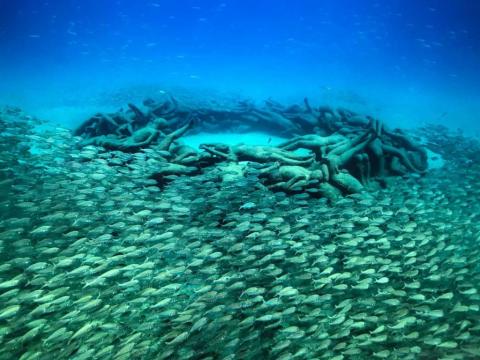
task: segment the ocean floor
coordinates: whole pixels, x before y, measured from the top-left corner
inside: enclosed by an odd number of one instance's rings
[[[229,145],[236,145],[240,143],[251,145],[275,146],[287,140],[286,138],[282,138],[277,136],[273,136],[266,133],[258,132],[249,132],[247,133],[225,133],[221,134],[213,133],[201,133],[193,135],[187,135],[181,138],[181,141],[186,144],[195,148],[199,148],[200,145],[204,143],[223,143]]]

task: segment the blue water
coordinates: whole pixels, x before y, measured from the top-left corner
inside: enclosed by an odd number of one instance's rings
[[[404,0],[369,1],[323,0],[277,1],[245,0],[216,1],[206,0],[151,0],[147,1],[105,0],[0,0],[0,103],[21,106],[42,117],[74,126],[93,112],[105,108],[115,108],[125,103],[124,99],[115,100],[109,93],[134,89],[148,93],[148,86],[194,88],[237,93],[258,99],[270,97],[293,102],[307,95],[317,103],[340,104],[376,115],[393,124],[408,127],[434,122],[474,133],[480,132],[480,126],[476,122],[480,107],[480,24],[480,2],[473,0],[446,1]]]
[[[290,359],[480,359],[480,142],[434,126],[404,135],[384,129],[382,123],[409,128],[433,122],[480,136],[480,0],[147,0],[0,0],[0,360],[55,359],[203,359]],[[188,107],[187,97],[221,98],[234,95],[260,101],[269,97],[286,104],[308,98],[313,106],[342,106],[374,116],[375,120],[326,111],[276,110],[276,106],[253,108],[209,104],[216,110]],[[164,97],[137,111],[86,120],[97,111],[113,111],[167,91],[181,95],[178,108]],[[15,105],[38,117],[71,129],[88,120],[78,133],[34,121],[15,108],[1,109],[1,105]],[[429,149],[417,148],[417,139]]]

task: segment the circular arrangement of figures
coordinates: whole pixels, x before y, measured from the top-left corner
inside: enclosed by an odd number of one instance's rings
[[[82,137],[82,144],[99,146],[111,151],[134,153],[149,149],[162,159],[159,163],[147,172],[162,185],[176,176],[198,174],[212,167],[227,168],[224,179],[232,179],[232,175],[243,176],[247,173],[257,173],[260,183],[270,189],[290,193],[307,192],[313,196],[322,196],[333,199],[345,194],[356,193],[370,186],[386,186],[389,177],[409,173],[423,174],[428,169],[428,158],[426,149],[400,129],[389,130],[380,120],[341,108],[335,109],[326,106],[313,107],[306,98],[303,105],[284,106],[269,99],[260,107],[248,101],[239,101],[218,106],[181,103],[170,95],[165,95],[161,100],[146,99],[140,107],[129,103],[128,108],[111,114],[99,113],[87,120],[75,131],[75,135]],[[216,132],[230,132],[260,131],[289,139],[276,146],[267,146],[240,144],[204,143],[198,150],[178,140],[187,133]]]

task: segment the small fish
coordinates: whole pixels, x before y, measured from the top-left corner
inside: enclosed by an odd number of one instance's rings
[[[17,315],[20,310],[21,306],[19,305],[12,305],[8,307],[3,309],[4,310],[0,310],[0,320],[4,320],[9,319]]]

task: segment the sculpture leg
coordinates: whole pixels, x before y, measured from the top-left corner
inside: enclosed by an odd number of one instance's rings
[[[299,184],[303,181],[305,181],[305,176],[304,176],[299,175],[295,176],[286,182],[286,186],[288,189],[292,189],[293,188],[298,184]]]
[[[329,153],[327,156],[327,160],[330,164],[330,169],[332,173],[338,172],[338,169],[344,165],[351,160],[351,158],[359,152],[364,150],[367,145],[371,142],[373,138],[369,132],[354,140],[356,141],[351,143],[353,144],[356,142],[358,143],[356,145],[352,146],[343,152],[341,153],[336,152],[333,156]]]
[[[217,150],[212,147],[205,144],[201,144],[203,145],[200,145],[200,149],[204,150],[208,153],[217,157],[224,160],[233,160],[234,156],[224,152]]]
[[[300,147],[299,145],[301,140],[299,137],[295,137],[277,146],[280,148],[289,151],[298,149]]]
[[[370,181],[372,175],[371,172],[371,167],[370,158],[368,154],[364,154],[363,159],[364,157],[364,184],[368,184]]]
[[[350,149],[355,147],[360,144],[364,144],[365,140],[370,138],[371,134],[370,129],[369,131],[357,136],[351,140],[348,140],[340,143],[332,149],[329,153],[330,154],[339,156],[340,155],[346,152]]]
[[[401,132],[389,131],[384,132],[389,135],[399,146],[405,148],[405,149],[419,154],[419,158],[421,163],[420,168],[415,165],[414,166],[420,172],[425,172],[428,167],[428,156],[426,150],[420,145]]]
[[[280,166],[281,165],[277,162],[269,166],[268,166],[264,168],[259,170],[259,175],[269,174],[270,173],[275,170],[277,170]]]
[[[297,157],[297,158],[291,156],[287,156],[283,154],[277,153],[276,154],[275,152],[271,154],[271,158],[274,160],[286,165],[295,165],[306,166],[310,165],[313,161],[313,157],[303,160]]]
[[[144,126],[149,123],[150,118],[141,111],[138,107],[131,103],[129,103],[128,106],[130,109],[135,115],[135,122],[140,126]]]
[[[370,165],[369,158],[367,154],[358,154],[356,155],[355,156],[355,163],[357,168],[361,183],[365,185],[368,184],[370,177]]]
[[[408,156],[405,151],[395,148],[394,147],[389,145],[383,144],[382,147],[384,152],[392,155],[398,158],[401,164],[407,168],[408,170],[422,174],[426,172],[426,170],[421,170],[416,168],[411,162],[408,157]]]
[[[369,145],[368,148],[373,157],[372,161],[374,161],[374,168],[373,170],[378,177],[383,178],[385,177],[385,155],[383,151],[382,144],[381,140],[377,138],[377,139],[373,140]]]
[[[168,151],[172,143],[177,139],[186,133],[193,123],[193,121],[189,121],[187,124],[165,136],[165,138],[159,143],[158,148],[160,150],[164,151]]]

